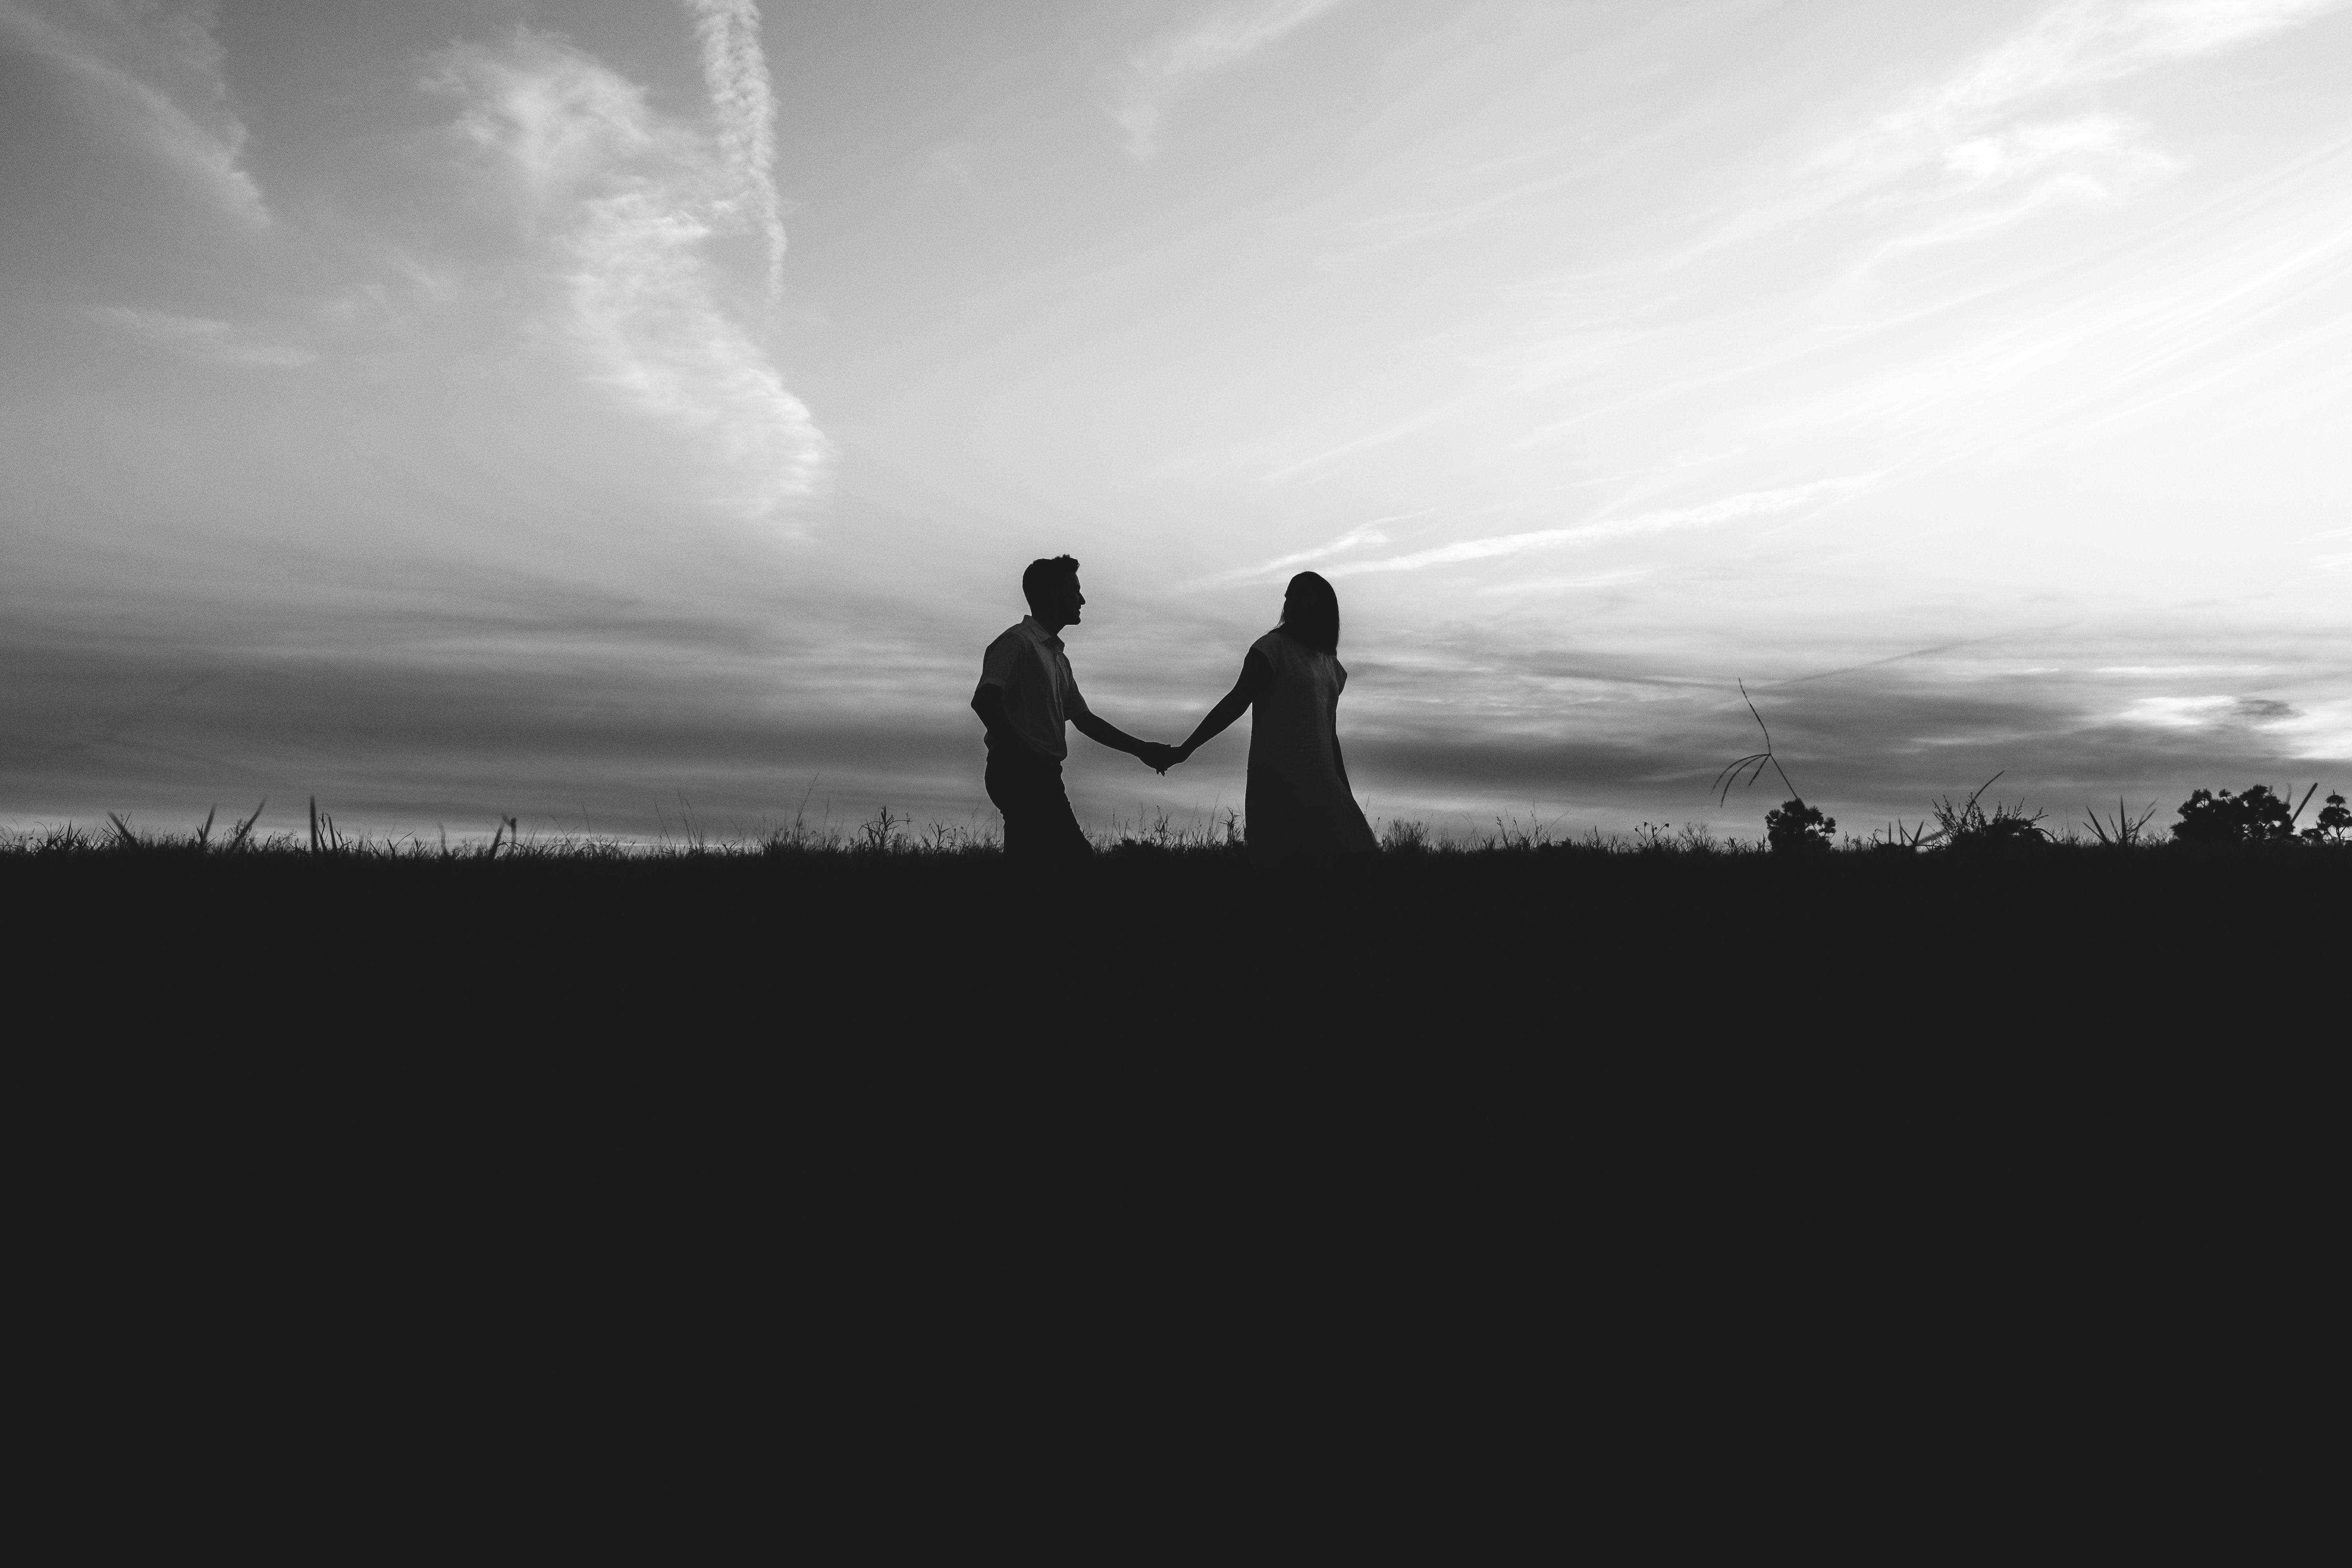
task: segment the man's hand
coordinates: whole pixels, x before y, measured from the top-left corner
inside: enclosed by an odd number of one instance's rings
[[[1146,742],[1137,754],[1140,760],[1157,773],[1164,774],[1170,767],[1183,760],[1178,749],[1163,743]]]

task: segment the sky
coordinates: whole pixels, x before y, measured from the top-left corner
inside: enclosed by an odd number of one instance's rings
[[[212,805],[293,826],[310,795],[358,828],[481,833],[498,820],[626,835],[898,814],[989,825],[971,689],[1034,556],[1078,556],[1089,605],[1066,640],[1091,706],[1130,732],[1179,741],[1229,684],[1297,569],[1331,577],[1343,603],[1341,739],[1370,815],[1465,830],[1506,816],[1570,832],[1692,822],[1753,837],[1780,781],[1717,797],[1717,770],[1760,745],[1743,681],[1797,790],[1861,834],[1979,785],[2065,818],[2253,782],[2352,789],[2352,5],[2343,0],[0,0],[0,823],[193,824]],[[1082,820],[1203,819],[1241,803],[1247,721],[1164,777],[1076,739],[1067,776]]]

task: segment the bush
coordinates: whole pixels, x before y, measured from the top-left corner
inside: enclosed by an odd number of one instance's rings
[[[1810,806],[1800,798],[1793,798],[1766,814],[1767,840],[1771,850],[1778,852],[1806,853],[1830,850],[1834,844],[1835,819],[1825,816],[1818,807]]]
[[[2198,788],[2179,809],[2179,820],[2169,829],[2175,843],[2208,847],[2293,840],[2294,814],[2286,801],[2259,784],[2237,796],[2225,789],[2218,794]]]
[[[2330,793],[2314,827],[2304,830],[2301,836],[2306,842],[2342,846],[2352,833],[2352,810],[2347,810],[2347,799],[2341,793]]]
[[[1946,796],[1930,807],[1940,826],[1931,839],[1941,839],[1948,848],[1979,850],[2039,847],[2051,841],[2049,831],[2038,826],[2045,814],[2039,811],[2028,815],[2022,803],[2013,807],[1999,802],[1990,815],[1979,805],[1981,795],[2001,775],[1997,773],[1958,805]]]

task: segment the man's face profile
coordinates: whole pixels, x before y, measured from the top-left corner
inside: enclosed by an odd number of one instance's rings
[[[1052,625],[1068,626],[1079,624],[1085,600],[1076,577],[1074,574],[1063,583],[1055,584],[1038,608],[1040,620]]]

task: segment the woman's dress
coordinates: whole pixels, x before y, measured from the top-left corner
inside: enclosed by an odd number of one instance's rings
[[[1335,710],[1348,676],[1335,656],[1310,648],[1277,630],[1259,638],[1250,651],[1264,659],[1266,672],[1255,697],[1246,793],[1247,842],[1252,849],[1293,854],[1364,853],[1377,848],[1374,837],[1340,770],[1336,745]]]

